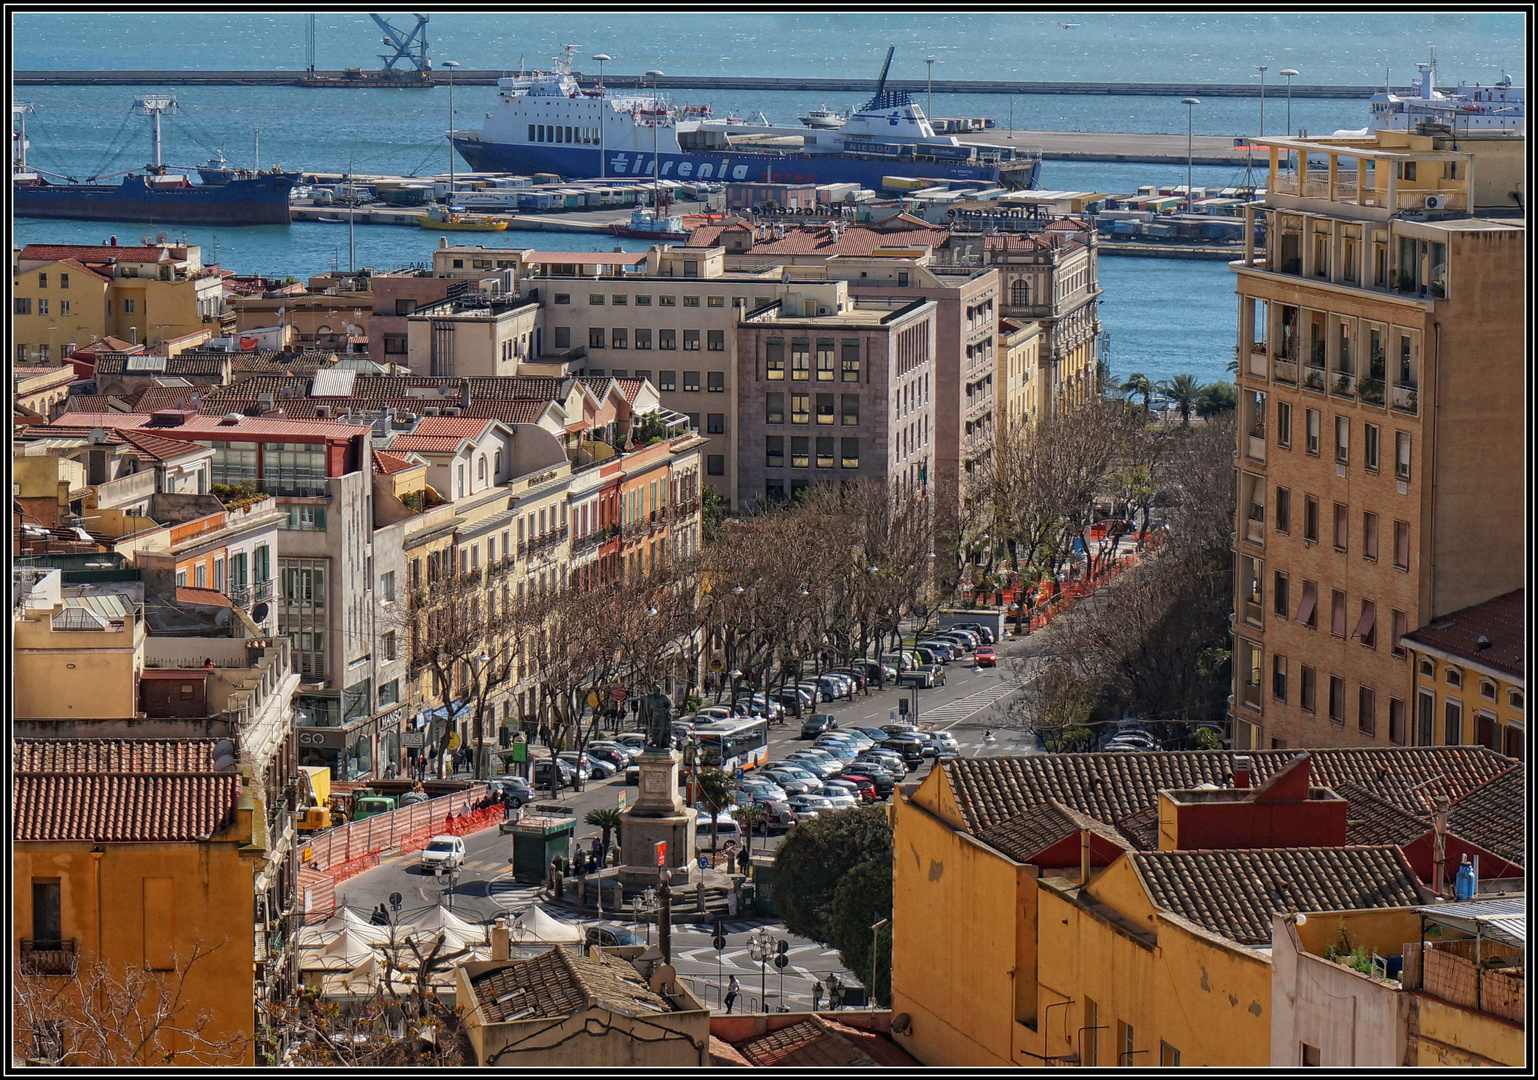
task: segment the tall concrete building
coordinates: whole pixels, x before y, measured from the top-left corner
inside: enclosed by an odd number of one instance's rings
[[[1524,566],[1524,304],[1523,137],[1424,130],[1348,138],[1271,140],[1267,196],[1247,213],[1266,215],[1266,244],[1233,264],[1239,301],[1239,347],[1233,739],[1235,748],[1412,744],[1413,673],[1401,638],[1409,631],[1522,586]]]

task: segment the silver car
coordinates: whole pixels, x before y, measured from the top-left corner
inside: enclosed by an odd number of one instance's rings
[[[804,794],[793,796],[789,801],[789,805],[799,818],[831,815],[838,808],[827,799],[817,795]]]

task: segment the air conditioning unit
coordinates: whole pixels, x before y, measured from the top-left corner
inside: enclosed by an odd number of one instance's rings
[[[1423,205],[1426,210],[1438,210],[1443,209],[1446,205],[1446,195],[1432,194],[1424,196]]]

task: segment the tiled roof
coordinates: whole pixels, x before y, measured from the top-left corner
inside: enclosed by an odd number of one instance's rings
[[[184,441],[168,439],[142,429],[122,429],[115,432],[116,436],[154,461],[167,461],[195,454],[204,454],[208,452],[206,448],[189,444]]]
[[[461,416],[468,417],[494,419],[509,424],[532,424],[540,422],[555,404],[546,399],[521,399],[517,400],[483,400],[461,410]]]
[[[1065,838],[1087,828],[1121,848],[1128,848],[1128,843],[1111,827],[1070,809],[1056,799],[1029,810],[978,834],[977,839],[996,849],[1015,861],[1025,863]]]
[[[408,434],[402,434],[394,437],[388,444],[389,449],[396,453],[451,454],[457,452],[463,445],[466,440],[462,437],[450,436],[420,436]]]
[[[1405,845],[1424,835],[1432,827],[1427,820],[1379,797],[1357,784],[1345,781],[1333,789],[1347,801],[1347,822],[1346,843],[1351,846],[1366,845]]]
[[[1133,754],[1102,753],[960,758],[942,764],[969,832],[977,834],[1054,799],[1099,821],[1114,824],[1156,803],[1158,789],[1194,789],[1205,783],[1224,785],[1231,781],[1234,751],[1150,751]],[[1424,804],[1421,793],[1444,794],[1454,801],[1509,769],[1513,761],[1482,747],[1322,748],[1311,750],[1313,783],[1334,788],[1348,780],[1413,814]],[[1258,786],[1293,759],[1297,751],[1250,751],[1253,786]],[[1425,782],[1416,792],[1406,790]]]
[[[910,1067],[919,1064],[885,1036],[842,1024],[831,1018],[814,1013],[804,1020],[732,1045],[753,1066],[822,1068],[887,1066]]]
[[[807,254],[866,256],[879,247],[942,246],[950,233],[946,227],[929,225],[909,216],[906,221],[914,223],[912,228],[882,228],[855,224],[848,225],[836,239],[827,226],[803,226],[785,229],[783,239],[770,238],[757,241],[748,249],[752,254],[765,256]],[[724,228],[720,225],[706,225],[694,230],[688,242],[689,247],[711,247],[716,245]]]
[[[1158,833],[1159,817],[1157,804],[1152,804],[1115,822],[1116,830],[1137,850],[1156,850],[1158,846]]]
[[[207,606],[232,607],[232,602],[228,597],[219,591],[205,588],[182,586],[177,586],[176,591],[176,600],[180,603],[184,603]]]
[[[129,366],[130,357],[120,354],[100,355],[96,363],[97,378],[114,375],[125,375],[137,377],[152,377],[162,375],[183,376],[194,375],[222,377],[228,370],[231,354],[204,353],[200,354],[183,353],[176,356],[164,358],[163,363],[152,368]]]
[[[424,416],[417,423],[411,434],[419,437],[446,436],[464,439],[477,439],[483,437],[494,421],[483,418],[436,416]]]
[[[1485,602],[1453,612],[1417,629],[1405,637],[1413,644],[1423,644],[1506,674],[1519,681],[1525,680],[1525,635],[1524,612],[1525,590],[1518,589]],[[1481,636],[1489,643],[1482,649],[1478,643]]]
[[[127,411],[129,405],[123,398],[110,395],[74,395],[69,398],[68,402],[71,408],[83,412],[105,412],[118,411],[118,407],[122,406],[122,411]]]
[[[151,246],[82,245],[55,244],[27,244],[18,258],[26,261],[44,259],[53,261],[69,259],[84,259],[95,262],[114,257],[122,262],[159,262],[163,254],[162,248]]]
[[[1423,902],[1418,880],[1395,846],[1368,847],[1159,852],[1135,852],[1128,855],[1156,907],[1175,913],[1231,940],[1250,945],[1270,944],[1273,913],[1291,911],[1314,912],[1414,906]]]
[[[139,842],[201,840],[231,826],[240,792],[238,775],[212,771],[214,739],[90,740],[18,739],[13,741],[13,836],[16,841]]]
[[[482,1010],[489,1022],[498,1023],[527,1010],[534,1010],[520,1019],[564,1018],[589,1008],[599,1008],[629,1016],[675,1011],[670,1002],[650,990],[628,962],[608,956],[581,956],[557,947],[529,959],[515,959],[472,980],[472,986]]]
[[[1524,766],[1519,765],[1465,796],[1451,807],[1448,816],[1448,832],[1459,838],[1476,844],[1505,860],[1525,867],[1527,804]]]
[[[409,468],[413,467],[416,463],[396,454],[381,450],[372,450],[374,471],[387,475]]]

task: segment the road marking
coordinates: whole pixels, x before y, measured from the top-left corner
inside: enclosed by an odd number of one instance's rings
[[[1012,678],[999,682],[967,696],[937,707],[928,713],[921,713],[919,723],[931,731],[937,727],[945,730],[1023,689],[1023,682]]]

